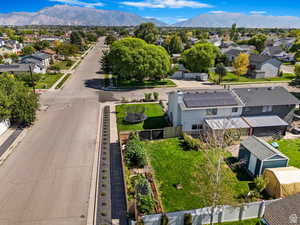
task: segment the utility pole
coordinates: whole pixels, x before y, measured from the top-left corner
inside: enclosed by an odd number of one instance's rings
[[[35,90],[35,84],[33,79],[32,66],[33,65],[29,64],[30,73],[32,88],[33,86],[33,93],[35,94],[36,93]]]

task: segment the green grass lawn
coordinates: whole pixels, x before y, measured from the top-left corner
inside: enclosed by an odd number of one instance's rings
[[[283,76],[281,77],[266,78],[258,79],[249,78],[245,76],[241,76],[239,77],[233,73],[228,73],[223,79],[222,83],[231,83],[242,82],[258,82],[277,81],[290,81],[295,78],[295,75],[293,74],[283,74]],[[210,77],[212,81],[216,81],[218,78],[218,76],[214,73],[212,73],[211,72]]]
[[[55,74],[42,74],[41,78],[36,84],[36,89],[47,89],[51,88],[54,83],[61,77],[62,77],[63,74],[59,73]]]
[[[146,120],[140,123],[132,124],[130,124],[124,120],[126,113],[126,109],[128,106],[128,104],[122,104],[124,105],[119,105],[116,107],[117,117],[117,123],[119,132],[122,131],[133,131],[149,129],[154,129],[166,127],[168,125],[167,122],[164,117],[164,113],[163,109],[160,104],[138,104],[145,107],[145,113],[148,117]]]
[[[52,65],[51,66],[60,68],[60,70],[68,70],[74,63],[74,61],[69,61],[71,62],[65,61],[58,61],[56,62]]]
[[[295,139],[291,140],[281,140],[276,142],[279,144],[279,150],[288,157],[289,157],[289,165],[292,166],[299,168],[300,168],[300,139]]]
[[[260,225],[261,223],[260,224],[260,219],[249,219],[251,220],[247,220],[235,222],[229,222],[214,224],[217,225]]]
[[[205,199],[196,192],[200,189],[194,181],[196,166],[203,162],[204,158],[201,152],[191,151],[185,151],[182,142],[179,138],[173,138],[171,139],[166,139],[159,141],[144,142],[145,147],[148,158],[150,161],[154,171],[156,182],[159,186],[159,189],[163,206],[165,211],[169,212],[201,208],[207,206],[205,203]],[[232,180],[231,184],[238,202],[238,196],[247,193],[249,190],[249,181],[239,181],[235,173],[228,169]],[[180,183],[184,189],[178,190],[175,186]]]
[[[163,79],[165,80],[155,81],[146,81],[142,82],[132,81],[118,81],[117,85],[119,86],[117,87],[125,88],[136,87],[140,88],[155,87],[176,87],[176,84],[172,81],[168,79]]]

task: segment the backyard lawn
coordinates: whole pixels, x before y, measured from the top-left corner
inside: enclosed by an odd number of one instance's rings
[[[145,107],[145,114],[148,118],[144,121],[139,123],[131,124],[125,121],[124,119],[126,115],[126,110],[128,106],[133,105],[137,105],[135,104],[122,104],[124,105],[119,105],[116,107],[117,117],[117,123],[119,132],[122,131],[133,131],[149,129],[156,129],[166,127],[168,124],[164,117],[165,113],[162,108],[160,104],[137,104]]]
[[[279,150],[288,157],[289,157],[289,165],[292,166],[299,168],[300,168],[300,139],[295,139],[291,140],[281,140],[276,142],[279,144]]]
[[[64,61],[59,61],[55,62],[52,66],[51,64],[50,70],[52,68],[59,68],[59,70],[68,70],[74,63],[75,62],[70,60],[66,60]]]
[[[158,185],[163,206],[165,211],[169,212],[201,208],[207,206],[204,197],[199,195],[198,186],[194,181],[194,178],[197,165],[204,163],[204,158],[201,152],[193,151],[186,151],[183,146],[182,140],[178,138],[173,138],[171,139],[166,139],[159,141],[149,141],[144,143],[148,159],[149,159],[153,168],[156,181]],[[232,187],[237,202],[239,202],[239,197],[244,194],[249,192],[249,181],[239,181],[235,173],[228,169],[229,175],[231,180],[230,184]],[[176,185],[180,183],[184,189],[177,189]]]
[[[122,81],[118,81],[117,86],[123,88],[131,88],[129,87],[138,88],[161,87],[176,87],[176,84],[172,81],[168,79],[163,79],[165,80],[151,81],[147,81],[141,82],[124,80]]]
[[[227,74],[223,79],[222,83],[228,83],[245,82],[259,82],[276,81],[290,81],[295,78],[295,75],[293,74],[283,74],[283,76],[281,77],[266,78],[258,79],[249,78],[245,76],[241,76],[239,77],[233,73],[227,73]],[[215,81],[218,79],[218,75],[217,75],[213,73],[210,74],[211,80]]]
[[[54,83],[60,78],[61,78],[63,74],[59,73],[55,73],[57,74],[42,74],[40,79],[36,84],[36,89],[47,89],[51,88]]]

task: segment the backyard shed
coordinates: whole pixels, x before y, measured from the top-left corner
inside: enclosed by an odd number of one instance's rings
[[[266,168],[273,168],[284,167],[288,166],[288,158],[272,146],[263,140],[259,139],[259,137],[251,136],[246,139],[240,144],[239,154],[238,159],[245,162],[245,166],[248,172],[253,176],[258,176],[262,174]]]
[[[268,180],[268,184],[267,185],[266,190],[270,196],[278,198],[285,197],[287,197],[295,194],[300,193],[300,169],[293,167],[286,167],[282,168],[269,168],[264,171],[264,177]]]

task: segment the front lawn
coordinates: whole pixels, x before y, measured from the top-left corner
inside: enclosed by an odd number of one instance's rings
[[[166,127],[168,124],[166,120],[165,119],[165,113],[162,108],[160,104],[137,104],[145,107],[145,114],[148,118],[144,121],[139,123],[131,124],[125,121],[124,119],[126,115],[126,110],[128,106],[133,105],[138,105],[136,104],[124,104],[116,106],[117,119],[117,123],[119,132],[122,131],[133,131],[149,129],[156,129]]]
[[[245,76],[240,76],[240,77],[233,73],[227,73],[227,75],[223,78],[222,83],[239,83],[250,82],[248,83],[257,82],[266,82],[271,81],[269,82],[276,81],[290,81],[294,79],[296,75],[292,74],[284,74],[280,77],[266,78],[257,79],[249,78]],[[212,73],[210,74],[210,78],[213,82],[214,81],[218,80],[218,75],[214,73]]]
[[[289,165],[292,166],[299,168],[300,168],[300,139],[292,139],[294,140],[288,139],[284,139],[276,142],[279,144],[279,150],[288,157],[289,157]]]
[[[185,210],[190,210],[200,208],[207,206],[205,197],[199,195],[199,186],[194,181],[195,171],[197,171],[197,165],[205,163],[203,153],[195,151],[188,151],[184,148],[182,139],[177,138],[173,138],[171,139],[166,139],[159,141],[150,141],[144,142],[145,147],[148,158],[154,171],[154,175],[158,186],[163,206],[166,212],[171,212]],[[241,196],[249,192],[249,180],[241,181],[237,180],[237,175],[228,168],[228,172],[231,180],[230,184],[237,202],[241,201]],[[177,189],[176,184],[181,184],[183,189]]]
[[[117,81],[117,87],[124,88],[149,88],[166,87],[176,87],[176,84],[172,81],[168,79],[163,79],[165,80],[153,81],[143,81],[145,82],[129,81],[127,80]]]
[[[67,60],[63,61],[58,61],[56,62],[52,65],[51,65],[49,69],[50,69],[57,70],[55,69],[62,70],[68,70],[74,63],[74,61],[70,60]]]
[[[47,89],[51,88],[54,83],[59,79],[61,78],[63,74],[59,73],[55,73],[51,74],[41,74],[41,78],[36,83],[36,87],[34,88],[39,89]]]

